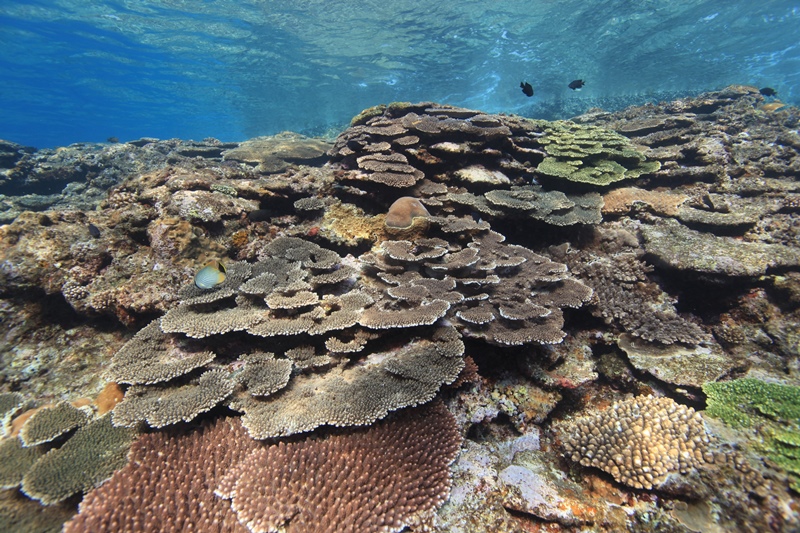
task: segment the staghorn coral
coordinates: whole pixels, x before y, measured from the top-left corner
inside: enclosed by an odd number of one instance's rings
[[[30,447],[49,442],[74,429],[82,426],[87,423],[89,416],[87,412],[77,408],[67,402],[60,402],[53,406],[46,406],[36,411],[25,423],[19,432],[19,436],[24,446]]]
[[[36,499],[47,505],[59,502],[81,491],[87,491],[101,483],[126,464],[129,448],[135,437],[135,431],[131,429],[114,427],[111,422],[111,415],[105,415],[80,428],[62,447],[50,450],[27,471],[22,480],[22,491],[31,498]]]
[[[707,450],[710,440],[701,417],[691,408],[678,404],[669,398],[659,398],[648,396],[621,401],[602,411],[575,419],[568,426],[562,440],[562,445],[567,456],[574,462],[598,468],[612,475],[617,481],[635,488],[653,489],[664,483],[670,474],[685,474],[715,460],[713,454]]]
[[[593,288],[595,295],[592,301],[593,312],[609,322],[615,321],[628,333],[645,341],[666,344],[682,343],[692,345],[709,341],[709,337],[700,327],[678,315],[671,300],[657,285],[649,280],[648,274],[653,268],[643,263],[641,250],[630,245],[635,239],[628,231],[603,229],[596,234],[603,244],[596,250],[573,250],[568,246],[550,250],[555,258],[568,264],[574,275]]]

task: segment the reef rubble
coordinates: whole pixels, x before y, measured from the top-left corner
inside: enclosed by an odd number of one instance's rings
[[[381,105],[365,110],[335,139],[312,139],[288,132],[238,143],[147,139],[41,150],[0,142],[0,530],[16,531],[77,531],[89,524],[126,524],[144,531],[161,522],[176,532],[198,522],[216,531],[323,531],[340,524],[338,531],[677,531],[786,531],[800,528],[800,116],[797,108],[765,109],[763,96],[753,87],[735,86],[693,97],[609,113],[595,108],[568,121],[545,121],[424,102]],[[210,263],[222,274],[211,285],[195,284],[194,273]],[[176,512],[160,517],[166,501],[175,502]]]

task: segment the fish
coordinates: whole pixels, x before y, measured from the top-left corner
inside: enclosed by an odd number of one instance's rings
[[[578,79],[569,83],[568,87],[573,90],[580,90],[585,84],[584,80]]]
[[[197,272],[194,278],[194,284],[199,288],[205,290],[211,289],[219,285],[225,281],[226,277],[226,268],[220,261],[214,261],[205,266]]]
[[[764,87],[759,90],[760,93],[764,96],[770,97],[777,96],[777,92],[772,88],[770,87]]]
[[[529,97],[533,96],[534,92],[533,87],[527,82],[520,82],[520,87],[525,95]]]
[[[96,239],[100,237],[101,236],[101,232],[99,228],[90,222],[88,225],[88,231],[91,236]]]

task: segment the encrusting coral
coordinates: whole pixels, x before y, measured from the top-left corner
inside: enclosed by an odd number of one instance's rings
[[[776,465],[790,476],[791,487],[800,494],[800,387],[772,383],[750,378],[744,378],[725,382],[710,382],[703,385],[703,391],[707,396],[708,405],[706,413],[710,416],[720,419],[726,424],[735,428],[748,428],[755,427],[757,436],[751,444],[755,450],[768,458]]]

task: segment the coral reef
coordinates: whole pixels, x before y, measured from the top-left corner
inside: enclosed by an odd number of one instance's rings
[[[105,481],[117,470],[127,463],[128,450],[134,438],[135,431],[125,428],[118,428],[111,425],[111,416],[107,415],[91,422],[81,428],[59,448],[52,449],[36,461],[25,474],[22,480],[22,489],[25,494],[47,505],[59,502],[81,491],[87,491]]]
[[[91,415],[85,411],[81,410],[66,402],[62,402],[54,406],[45,407],[38,410],[27,420],[20,430],[19,437],[24,446],[30,447],[49,442],[70,431],[86,424]]]
[[[798,110],[787,106],[765,112],[758,89],[736,86],[712,93],[610,113],[595,109],[570,121],[549,122],[430,103],[394,103],[364,110],[333,143],[288,133],[236,143],[147,140],[108,145],[77,145],[47,152],[0,141],[0,420],[2,424],[0,518],[2,529],[56,530],[88,489],[69,531],[96,529],[181,530],[191,527],[222,531],[321,530],[338,525],[355,530],[511,531],[798,530],[798,444],[796,387],[800,386],[800,147]],[[201,288],[191,281],[210,262],[227,272]],[[448,469],[463,437],[466,443],[452,467],[454,487],[447,503]],[[140,430],[129,464],[123,458]]]

